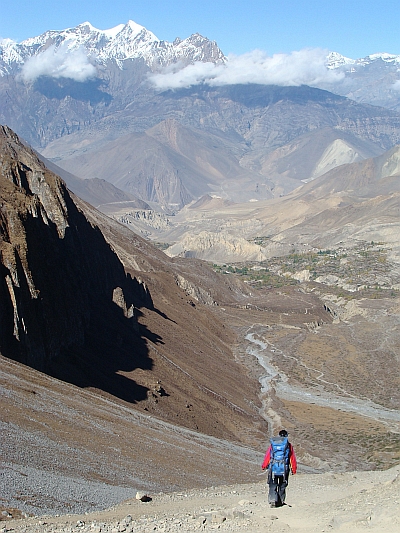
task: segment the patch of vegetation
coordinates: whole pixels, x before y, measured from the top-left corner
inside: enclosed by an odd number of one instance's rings
[[[282,275],[272,272],[262,263],[254,264],[246,264],[248,265],[238,264],[228,264],[220,265],[214,264],[213,267],[215,271],[224,274],[232,274],[240,276],[245,282],[250,284],[255,288],[265,287],[270,288],[277,288],[289,285],[297,285],[299,282],[291,277]]]
[[[339,248],[335,249],[323,249],[301,253],[292,250],[287,256],[272,258],[268,261],[257,263],[236,263],[220,265],[214,264],[214,270],[221,273],[241,276],[245,282],[249,283],[255,288],[267,287],[275,288],[299,283],[297,272],[309,271],[308,280],[329,284],[332,291],[337,293],[338,297],[349,299],[357,297],[376,298],[396,298],[399,292],[391,288],[392,283],[392,267],[387,257],[387,250],[383,249],[383,244],[372,241],[368,243],[362,243],[352,249]],[[266,243],[269,237],[256,237],[251,241],[261,246]],[[335,276],[329,280],[325,277]]]
[[[269,236],[263,236],[259,237],[255,237],[254,239],[249,239],[248,242],[255,244],[259,246],[264,246],[269,243],[268,242],[270,238]]]
[[[163,251],[169,248],[170,246],[170,244],[168,243],[158,242],[152,241],[152,244],[157,248]]]

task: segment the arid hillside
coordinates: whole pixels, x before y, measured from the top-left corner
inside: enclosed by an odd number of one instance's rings
[[[149,238],[163,244],[165,252],[171,256],[195,257],[221,264],[228,262],[261,261],[268,258],[287,255],[291,253],[315,252],[319,250],[341,248],[351,249],[365,242],[380,242],[389,251],[392,258],[399,263],[400,251],[398,244],[399,221],[400,147],[396,146],[382,155],[362,161],[341,165],[302,185],[287,195],[269,200],[237,203],[224,202],[222,197],[206,197],[183,208],[176,216],[164,217],[164,225],[154,226],[142,214],[135,218],[135,211],[116,206],[106,212],[138,232],[144,233]]]
[[[231,294],[232,301],[242,290],[234,284],[220,283],[215,274],[203,264],[195,261],[180,268],[179,261],[170,260],[161,252],[77,199],[75,203],[59,178],[47,170],[32,152],[25,148],[10,130],[3,128],[1,138],[2,199],[1,228],[2,277],[1,292],[1,351],[3,355],[78,386],[99,389],[179,424],[213,435],[245,442],[257,442],[265,425],[257,410],[257,382],[247,377],[246,372],[234,359],[232,334],[212,311],[219,290]],[[201,276],[211,277],[208,291],[196,285]],[[102,223],[104,235],[98,227]]]

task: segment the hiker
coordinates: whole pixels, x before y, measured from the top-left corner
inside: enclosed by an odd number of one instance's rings
[[[271,443],[266,453],[262,466],[263,471],[268,468],[268,478],[269,490],[268,501],[271,507],[278,507],[284,505],[286,493],[286,488],[288,484],[289,472],[296,475],[297,467],[297,462],[293,447],[288,440],[288,432],[284,429],[279,432],[279,436],[271,438]]]

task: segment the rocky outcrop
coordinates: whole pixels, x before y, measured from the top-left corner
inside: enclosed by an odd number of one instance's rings
[[[165,215],[150,209],[146,210],[139,210],[131,211],[127,212],[122,215],[115,217],[118,221],[124,224],[129,225],[136,222],[142,222],[144,225],[154,229],[167,230],[172,224],[169,218]]]
[[[1,327],[0,350],[2,354],[38,369],[82,384],[95,383],[97,378],[83,376],[83,368],[97,358],[104,367],[112,368],[116,362],[110,347],[117,346],[121,357],[130,359],[132,365],[150,365],[144,356],[143,342],[138,332],[136,309],[145,306],[152,308],[152,299],[145,285],[129,275],[97,227],[91,225],[74,203],[60,178],[46,169],[33,152],[25,147],[10,129],[1,126],[0,133],[0,322]]]
[[[255,261],[262,261],[266,258],[261,247],[246,240],[238,235],[235,236],[223,231],[215,232],[199,231],[197,234],[185,233],[178,243],[172,245],[164,251],[170,256],[194,257],[223,263],[229,261],[238,261],[242,260]]]
[[[175,277],[175,279],[177,284],[181,289],[185,291],[186,295],[190,296],[195,300],[206,305],[217,305],[215,301],[207,291],[184,278],[184,277],[178,274]]]

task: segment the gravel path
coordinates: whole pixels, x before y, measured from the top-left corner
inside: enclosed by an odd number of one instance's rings
[[[188,491],[177,493],[151,495],[146,503],[136,499],[132,499],[106,511],[81,515],[71,515],[10,520],[0,525],[0,533],[10,532],[17,533],[114,533],[118,532],[137,533],[164,532],[172,533],[196,531],[246,532],[250,533],[279,532],[318,533],[337,530],[349,533],[365,531],[400,533],[400,516],[398,512],[400,501],[400,465],[387,471],[377,472],[358,472],[339,474],[296,475],[290,478],[286,506],[271,510],[267,504],[267,487],[265,482]]]

